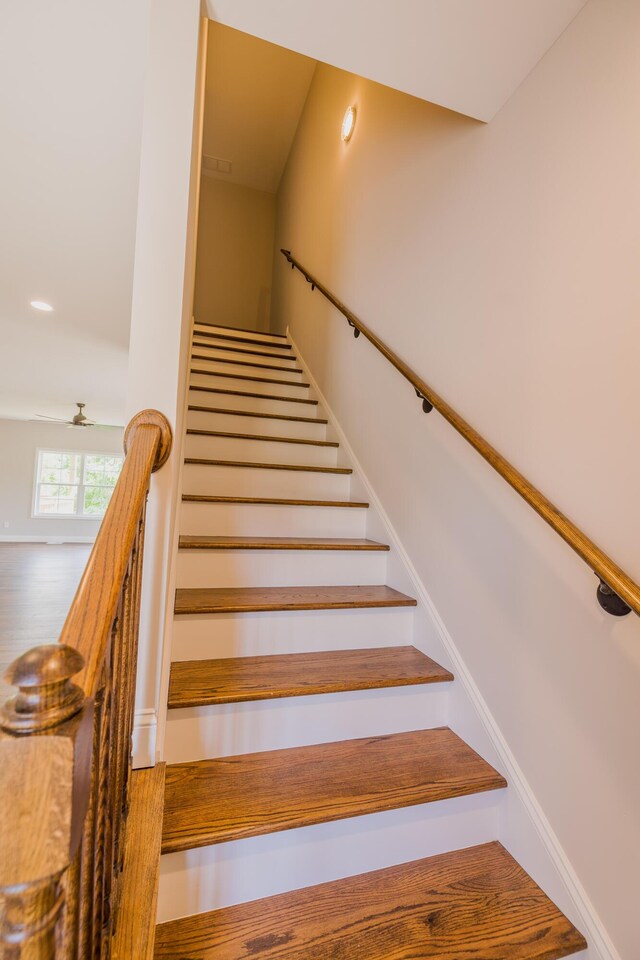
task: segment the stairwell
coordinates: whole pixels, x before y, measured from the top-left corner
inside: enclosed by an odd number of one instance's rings
[[[507,784],[504,776],[447,726],[449,690],[457,679],[422,650],[415,599],[389,584],[389,545],[366,538],[368,504],[351,496],[352,472],[287,337],[196,324],[193,332],[172,657],[165,745],[166,772],[156,957],[175,960],[436,958],[440,960],[552,960],[584,951],[585,939],[498,841],[498,814]]]

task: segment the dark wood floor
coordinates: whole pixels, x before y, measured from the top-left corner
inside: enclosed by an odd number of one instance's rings
[[[32,646],[56,641],[91,549],[91,544],[64,544],[2,543],[0,547],[0,703],[14,690],[5,686],[3,678],[6,668],[13,659]]]

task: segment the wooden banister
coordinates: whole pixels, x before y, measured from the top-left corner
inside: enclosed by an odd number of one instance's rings
[[[280,250],[292,267],[299,270],[313,289],[317,289],[347,320],[357,338],[361,333],[414,388],[426,412],[436,409],[447,421],[496,471],[562,538],[587,564],[601,581],[596,593],[600,605],[609,613],[620,617],[632,611],[640,616],[640,586],[618,565],[513,466],[408,365],[294,257],[289,250]]]
[[[118,599],[143,516],[143,509],[151,473],[163,465],[169,454],[171,443],[170,425],[155,411],[142,411],[130,422],[125,432],[124,442],[126,455],[122,470],[60,636],[60,642],[76,648],[84,658],[85,665],[77,681],[88,697],[94,697],[99,679],[109,632],[117,610]]]
[[[0,960],[108,960],[118,915],[130,772],[146,498],[151,476],[168,458],[172,442],[171,428],[164,415],[149,409],[137,415],[125,430],[125,461],[58,643],[36,647],[15,660],[5,677],[20,692],[2,707],[0,719]]]

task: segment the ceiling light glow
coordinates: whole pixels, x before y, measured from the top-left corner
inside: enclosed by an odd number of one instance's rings
[[[53,307],[46,302],[37,300],[30,301],[30,306],[40,311],[47,312],[53,312]]]
[[[356,110],[355,106],[349,106],[346,111],[342,122],[341,133],[341,137],[344,142],[348,142],[352,136],[355,125],[356,115]]]

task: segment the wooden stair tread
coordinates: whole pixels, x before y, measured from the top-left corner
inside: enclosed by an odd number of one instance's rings
[[[242,360],[210,357],[203,354],[199,354],[191,353],[191,360],[204,360],[226,364],[238,365],[243,366],[247,366],[259,369],[272,370],[302,374],[304,371],[300,368],[290,367],[286,367],[258,362],[240,361]]]
[[[256,334],[257,336],[270,337],[274,337],[280,339],[287,339],[286,335],[284,334],[269,332],[265,332],[249,328],[231,327],[216,323],[206,322],[208,321],[194,320],[194,327],[199,326],[211,327],[219,329],[226,330],[233,332],[236,331]]]
[[[223,334],[216,331],[193,330],[195,336],[237,342],[261,346],[271,346],[275,350],[291,350],[292,346],[288,343],[274,343],[256,338],[252,338],[237,336],[230,334]],[[271,354],[276,356],[279,354]]]
[[[166,771],[162,851],[166,853],[451,798],[506,787],[505,779],[447,727],[405,733],[169,765]]]
[[[176,590],[175,614],[235,613],[265,611],[339,609],[416,606],[415,600],[385,585],[361,586],[345,586],[252,587],[220,588],[181,588]]]
[[[272,550],[333,551],[389,551],[389,545],[363,538],[326,538],[219,536],[204,536],[182,535],[179,541],[179,549],[189,549]]]
[[[368,508],[369,504],[365,502],[345,500],[325,500],[277,498],[240,497],[196,494],[184,494],[181,500],[189,502],[271,505],[284,506],[313,506],[347,508]]]
[[[196,391],[209,393],[253,398],[311,405],[318,405],[318,401],[314,399],[292,397],[277,395],[257,393],[246,391],[240,391],[229,389],[210,387],[190,384],[189,389],[192,391]]]
[[[258,434],[247,434],[225,431],[219,431],[189,428],[186,432],[190,435],[206,436],[224,438],[238,439],[254,441],[263,441],[281,443],[288,443],[326,447],[338,448],[340,444],[336,441],[324,441],[301,438],[296,438]]]
[[[353,472],[351,468],[332,467],[308,465],[300,465],[264,462],[242,461],[188,457],[183,461],[188,464],[194,464],[216,466],[281,470],[286,470],[302,472],[324,473],[342,475],[349,475]]]
[[[218,414],[249,417],[253,417],[267,419],[274,419],[325,425],[329,422],[327,419],[303,417],[299,416],[267,413],[221,408],[216,408],[190,404],[187,410]]]
[[[168,705],[170,709],[207,705],[323,694],[336,692],[362,690],[452,681],[452,674],[412,646],[332,651],[324,652],[173,662],[171,668]]]
[[[296,388],[306,389],[310,387],[310,383],[267,377],[261,377],[250,375],[232,373],[200,368],[191,367],[190,372],[196,374],[234,379],[245,380],[254,382],[284,385]]]
[[[168,922],[157,926],[155,960],[182,960],[187,957],[203,960],[413,960],[560,960],[587,948],[586,940],[499,843],[492,842],[232,907]]]
[[[256,356],[260,356],[289,361],[293,361],[297,358],[292,354],[284,355],[275,354],[269,351],[264,351],[256,350],[252,348],[248,349],[237,346],[233,346],[208,342],[199,342],[194,339],[192,346],[200,348],[208,348],[226,352],[241,353]],[[200,335],[196,332],[195,337]]]

